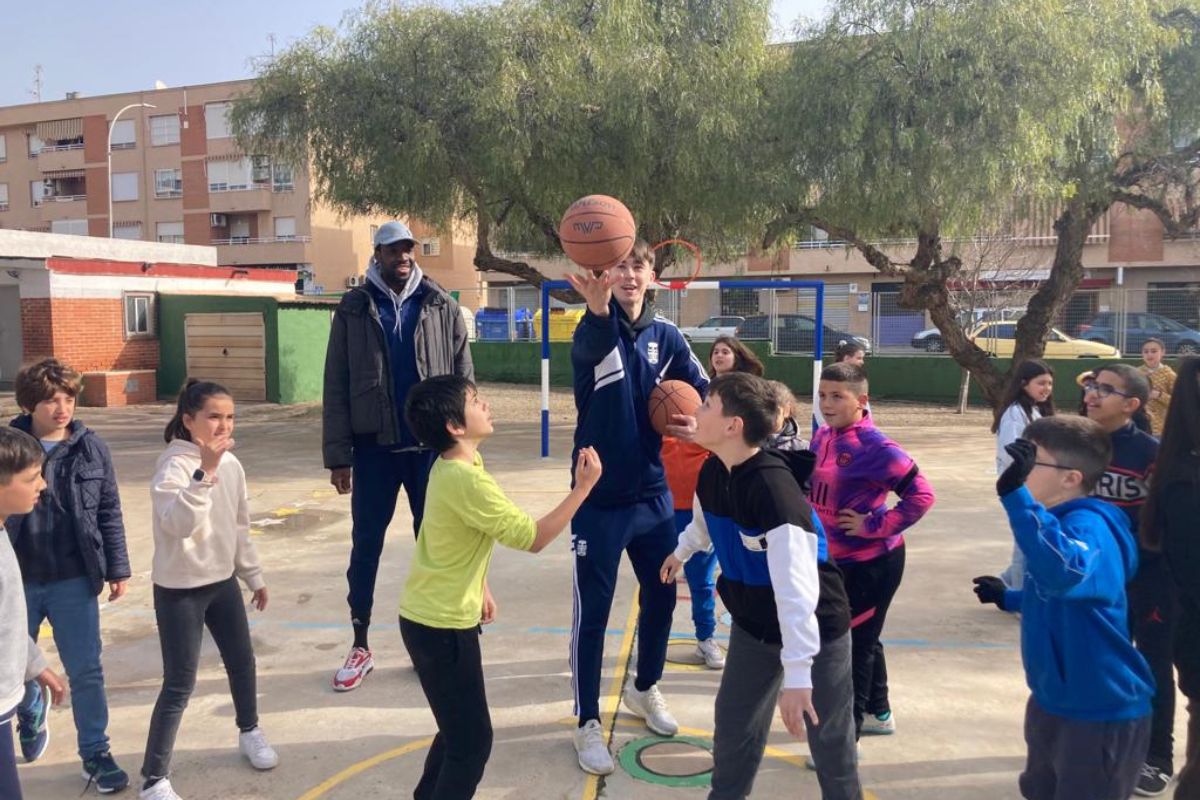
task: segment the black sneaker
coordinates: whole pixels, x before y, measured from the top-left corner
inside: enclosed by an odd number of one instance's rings
[[[1134,790],[1136,795],[1148,797],[1163,795],[1171,785],[1172,775],[1150,764],[1143,764]]]
[[[104,794],[116,792],[125,789],[129,783],[128,775],[117,765],[110,752],[106,750],[98,753],[83,761],[83,776],[88,782],[89,787],[94,785],[99,793]]]

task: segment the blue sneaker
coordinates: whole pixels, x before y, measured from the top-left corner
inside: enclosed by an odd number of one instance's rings
[[[49,735],[48,717],[51,704],[51,693],[49,688],[33,681],[27,689],[25,697],[17,712],[19,737],[22,756],[27,763],[32,763],[43,755],[49,744]]]
[[[83,761],[83,776],[88,782],[87,788],[94,785],[99,793],[104,794],[116,792],[125,789],[129,783],[128,775],[118,767],[109,750],[104,750]]]

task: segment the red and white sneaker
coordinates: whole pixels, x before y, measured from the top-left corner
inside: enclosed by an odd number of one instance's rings
[[[370,650],[360,647],[353,647],[350,652],[342,667],[337,672],[333,680],[333,689],[340,692],[351,691],[359,686],[374,667],[373,657]]]

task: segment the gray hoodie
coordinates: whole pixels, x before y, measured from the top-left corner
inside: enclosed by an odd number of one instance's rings
[[[0,525],[0,719],[16,707],[23,697],[25,683],[47,669],[48,665],[41,651],[28,633],[28,623],[23,584],[17,560],[6,531]]]

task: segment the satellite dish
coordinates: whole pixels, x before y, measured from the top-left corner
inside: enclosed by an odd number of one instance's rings
[[[169,88],[164,82],[160,80],[156,80],[154,88],[157,90],[163,90]]]

